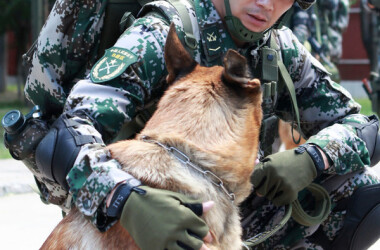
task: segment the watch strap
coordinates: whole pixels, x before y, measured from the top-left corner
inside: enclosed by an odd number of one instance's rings
[[[313,161],[317,172],[317,177],[321,175],[325,169],[325,164],[321,153],[317,147],[318,146],[316,146],[312,144],[302,144],[304,145],[300,145],[296,150],[296,152],[300,154],[306,151],[309,155]]]

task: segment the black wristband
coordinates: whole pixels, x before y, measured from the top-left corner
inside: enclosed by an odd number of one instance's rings
[[[113,195],[110,205],[107,209],[107,217],[110,217],[119,219],[121,215],[124,205],[130,195],[132,191],[145,191],[141,189],[136,188],[141,185],[141,182],[136,179],[132,178],[127,180],[127,182],[122,184],[117,187]]]
[[[300,145],[296,150],[297,153],[302,153],[306,151],[310,156],[314,163],[317,173],[317,177],[321,175],[325,169],[325,164],[322,155],[318,149],[317,146],[310,144],[302,144],[304,145]]]

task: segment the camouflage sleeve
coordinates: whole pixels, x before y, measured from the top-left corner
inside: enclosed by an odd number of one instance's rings
[[[290,30],[286,29],[282,29],[278,36],[282,53],[283,60],[294,82],[300,115],[302,131],[310,143],[316,144],[327,154],[334,164],[328,169],[329,173],[343,174],[360,169],[370,164],[369,154],[364,142],[356,134],[355,128],[348,124],[349,122],[364,123],[368,122],[367,117],[359,114],[361,106],[354,101],[349,92],[341,86],[330,79],[329,75],[322,65],[314,58],[310,54],[297,40]],[[278,115],[283,119],[290,121],[294,120],[292,112],[291,102],[288,93],[283,93],[279,98],[277,109]]]
[[[161,92],[164,85],[162,80],[166,74],[163,56],[164,44],[169,26],[158,18],[139,18],[119,39],[113,47],[107,50],[104,56],[94,65],[89,78],[78,82],[73,88],[65,104],[64,112],[80,112],[84,111],[93,118],[96,129],[92,126],[75,128],[82,134],[94,135],[99,131],[103,140],[107,143],[113,140],[124,124],[130,122],[139,110],[156,95]],[[102,202],[117,183],[128,178],[128,174],[121,170],[118,162],[112,159],[104,144],[100,143],[83,145],[73,167],[67,177],[68,184],[75,203],[79,210],[96,225],[97,212]]]

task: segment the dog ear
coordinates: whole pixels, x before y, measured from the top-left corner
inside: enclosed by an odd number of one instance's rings
[[[183,46],[176,32],[174,23],[171,23],[168,35],[165,46],[165,58],[166,66],[168,71],[168,75],[166,79],[169,85],[171,83],[181,74],[187,73],[192,71],[197,63],[190,55]]]
[[[260,83],[259,79],[253,79],[249,70],[247,61],[245,57],[241,55],[236,51],[231,49],[227,51],[227,52],[223,62],[224,66],[223,76],[224,80],[231,84],[233,84],[246,89],[256,89],[260,87]]]

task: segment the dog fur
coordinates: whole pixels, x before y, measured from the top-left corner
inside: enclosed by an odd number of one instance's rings
[[[250,76],[246,59],[234,51],[229,51],[224,59],[224,67],[218,66],[208,68],[198,65],[183,48],[172,24],[167,40],[165,50],[165,59],[168,71],[167,83],[171,85],[158,104],[158,108],[141,133],[133,140],[124,140],[108,146],[113,158],[117,159],[122,165],[124,170],[141,180],[146,185],[156,188],[172,190],[205,201],[211,200],[216,203],[210,211],[202,216],[208,225],[214,241],[208,245],[211,249],[241,249],[241,230],[238,206],[249,194],[251,190],[250,178],[258,151],[258,140],[262,116],[260,82]],[[104,233],[100,232],[86,220],[77,210],[73,209],[56,227],[43,245],[41,249],[138,249],[126,230],[118,223]],[[225,188],[237,195],[233,203],[220,188],[212,184],[208,178],[181,163],[158,145],[140,140],[143,135],[147,136],[164,144],[175,147],[190,157],[191,161],[205,170],[210,170],[223,180]]]

